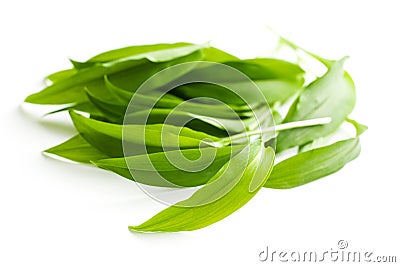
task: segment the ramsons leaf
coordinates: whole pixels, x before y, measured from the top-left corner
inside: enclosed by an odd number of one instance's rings
[[[129,179],[141,186],[159,192],[177,193],[173,198],[180,196],[179,192],[196,192],[182,201],[171,200],[162,202],[176,203],[139,225],[128,227],[132,232],[171,232],[196,230],[222,220],[247,203],[262,187],[284,189],[301,186],[336,172],[360,154],[360,135],[367,127],[347,118],[355,104],[355,89],[351,77],[343,68],[345,58],[337,61],[325,59],[301,48],[282,37],[281,41],[294,50],[303,52],[297,63],[271,58],[242,59],[207,44],[198,45],[189,43],[157,44],[127,47],[104,52],[82,62],[70,59],[73,68],[50,74],[45,80],[47,87],[40,91],[27,97],[25,101],[37,104],[63,105],[49,114],[68,110],[78,134],[61,144],[48,149],[43,153],[81,163],[89,163]],[[320,62],[325,74],[317,77],[308,70],[304,55]],[[276,144],[277,155],[286,158],[274,166]],[[350,122],[355,128],[349,130]]]
[[[65,70],[59,71],[49,75],[44,79],[53,83],[58,82],[66,79],[70,77],[71,77],[76,74],[77,70],[75,69],[69,69]]]
[[[170,49],[172,48],[176,48],[190,46],[194,44],[181,42],[180,43],[164,44],[156,44],[148,45],[132,46],[116,49],[99,54],[89,59],[86,63],[101,63],[113,61],[118,59],[125,58],[142,54],[142,55],[151,52]]]
[[[360,142],[358,137],[346,140],[340,141],[328,146],[314,149],[304,152],[278,163],[274,168],[270,178],[264,186],[268,188],[287,189],[297,187],[311,182],[333,173],[341,169],[346,164],[357,157],[360,152]]]
[[[353,120],[347,119],[353,124],[356,129],[357,133],[356,137],[336,142],[330,145],[316,148],[300,153],[285,160],[275,165],[270,177],[264,186],[268,188],[283,189],[287,189],[297,187],[311,182],[329,175],[341,169],[349,162],[356,158],[360,154],[361,148],[360,141],[358,136],[366,130],[366,126],[360,124]]]
[[[187,149],[153,153],[146,155],[140,155],[121,158],[114,158],[95,160],[93,162],[96,166],[116,173],[124,177],[143,184],[166,187],[173,187],[180,186],[189,187],[203,185],[215,175],[230,158],[240,152],[245,147],[239,146],[215,148],[208,147],[196,149]],[[170,162],[171,159],[182,156],[190,160],[196,160],[196,163],[191,163],[190,161],[181,163],[178,167]],[[195,164],[202,171],[187,171]],[[207,155],[216,153],[214,157],[207,157]],[[133,172],[137,176],[132,176]],[[132,173],[130,169],[134,170]]]
[[[237,210],[249,201],[259,190],[268,178],[273,165],[274,157],[274,152],[272,148],[263,148],[259,141],[250,148],[249,145],[229,161],[215,176],[209,183],[195,193],[188,199],[178,203],[166,209],[140,225],[128,227],[131,231],[148,232],[166,232],[187,231],[199,229],[205,227],[223,219]],[[222,192],[221,197],[211,202],[207,202]],[[245,169],[240,168],[249,160]]]
[[[303,78],[304,72],[301,68],[294,64],[281,60],[266,58],[256,58],[258,59],[241,60],[222,62],[222,63],[234,68],[248,76],[258,86],[270,105],[276,102],[283,102],[289,97],[301,89],[303,86],[304,79]],[[238,105],[244,105],[243,99],[230,90],[233,86],[242,87],[243,92],[249,90],[247,82],[233,80],[233,77],[224,75],[224,73],[218,73],[218,78],[227,88],[214,84],[200,83],[188,84],[177,87],[172,93],[185,99],[189,99],[197,97],[207,97],[219,100],[227,104]]]
[[[349,75],[344,72],[343,67],[345,59],[343,59],[334,63],[334,64],[323,77],[319,78],[307,87],[293,104],[288,114],[283,122],[290,122],[318,118],[327,117],[331,117],[331,123],[325,125],[303,128],[295,129],[278,134],[277,151],[281,151],[294,146],[302,145],[322,136],[326,135],[335,131],[351,112],[355,104],[355,90],[353,82]]]
[[[92,146],[83,138],[79,135],[76,135],[63,143],[56,146],[48,149],[43,152],[45,153],[52,154],[61,157],[74,161],[84,163],[89,163],[92,161],[109,158],[108,156]]]
[[[145,70],[144,65],[148,64],[152,65],[170,61],[181,58],[185,61],[201,60],[202,56],[201,50],[203,46],[197,45],[173,48],[168,50],[156,51],[144,54],[135,55],[131,57],[119,59],[101,64],[94,64],[93,66],[81,69],[75,74],[67,79],[62,80],[62,82],[58,82],[51,85],[39,92],[28,96],[25,100],[26,102],[40,104],[59,104],[78,103],[87,100],[84,88],[94,83],[104,82],[103,76],[108,75],[111,80],[113,75],[118,76],[130,69],[140,66],[142,66],[141,71]],[[150,76],[139,75],[135,77],[140,79],[140,84],[154,73],[158,71],[155,69],[150,72]],[[129,74],[125,74],[124,77],[131,78],[134,71]],[[179,63],[179,60],[173,63]],[[167,67],[163,65],[162,68]]]
[[[157,124],[151,125],[126,125],[124,126],[90,119],[71,111],[70,115],[76,128],[82,137],[89,143],[97,149],[110,156],[115,157],[123,157],[123,134],[125,145],[132,146],[132,154],[136,146],[140,147],[145,144],[150,147],[150,151],[156,152],[160,151],[164,148],[196,148],[204,144],[204,140],[219,141],[219,138],[184,127],[178,127],[170,125]]]

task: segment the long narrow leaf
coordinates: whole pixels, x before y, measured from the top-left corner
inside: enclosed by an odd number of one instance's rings
[[[28,96],[25,101],[30,103],[43,104],[60,104],[77,103],[86,100],[84,88],[94,82],[104,82],[103,76],[108,75],[116,75],[121,72],[140,66],[144,65],[150,62],[150,64],[159,63],[170,61],[175,59],[188,57],[190,61],[202,59],[202,54],[201,52],[202,46],[196,45],[184,47],[152,52],[147,54],[137,55],[127,58],[119,59],[115,61],[108,62],[101,64],[96,64],[90,67],[82,69],[69,78],[53,84],[39,92]],[[148,77],[140,77],[144,81]],[[130,78],[132,73],[126,76]]]
[[[277,164],[274,168],[269,179],[263,187],[281,189],[287,189],[297,187],[309,183],[338,171],[342,168],[349,162],[356,158],[360,153],[361,147],[359,137],[367,128],[367,127],[352,120],[346,119],[353,124],[356,130],[356,137],[336,142],[330,145],[316,148],[300,153]]]
[[[278,136],[277,151],[281,151],[294,146],[303,145],[315,139],[334,132],[352,111],[355,104],[355,90],[354,85],[349,75],[344,72],[343,68],[344,59],[335,62],[331,69],[322,77],[318,79],[311,84],[301,93],[299,97],[294,103],[283,122],[290,122],[317,118],[326,117],[331,117],[331,122],[325,125],[294,129],[280,133]]]
[[[223,219],[234,212],[245,204],[256,194],[268,177],[273,165],[274,157],[274,153],[273,149],[269,147],[264,149],[259,142],[257,142],[258,148],[252,147],[250,154],[250,162],[244,170],[239,168],[242,166],[243,161],[247,161],[249,154],[248,149],[245,149],[224,166],[209,183],[195,193],[188,199],[166,209],[142,224],[137,226],[130,226],[129,229],[133,231],[148,232],[164,232],[187,231],[199,229],[205,227]],[[222,197],[208,204],[197,206],[213,198],[221,192],[226,192]],[[254,181],[257,181],[256,186],[254,186]]]
[[[113,172],[127,178],[143,184],[166,187],[173,187],[180,186],[189,187],[202,185],[206,183],[217,173],[230,158],[241,151],[244,146],[239,146],[216,148],[209,147],[197,149],[187,149],[153,153],[146,155],[140,155],[121,158],[114,158],[95,160],[93,162],[96,166]],[[181,163],[178,167],[169,161],[181,155],[189,160],[196,160],[196,169],[202,169],[199,171],[189,171],[194,163]],[[215,158],[205,156],[210,154],[215,153]],[[198,161],[199,157],[203,160]]]
[[[108,156],[92,146],[83,138],[79,135],[76,135],[68,140],[54,147],[48,149],[43,152],[47,153],[62,157],[74,161],[84,163],[89,163],[92,161],[104,159],[108,158]]]

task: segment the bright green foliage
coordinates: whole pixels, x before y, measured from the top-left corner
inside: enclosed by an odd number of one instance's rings
[[[336,172],[360,154],[360,134],[367,128],[348,118],[356,103],[355,86],[350,76],[344,69],[345,58],[336,61],[328,60],[306,51],[286,40],[282,39],[285,44],[295,50],[301,50],[326,67],[326,74],[305,85],[306,74],[299,64],[273,58],[242,59],[206,44],[199,45],[188,43],[158,44],[126,47],[99,54],[84,62],[70,60],[73,68],[56,72],[46,77],[47,87],[40,91],[27,97],[25,101],[33,104],[58,105],[49,114],[68,111],[78,134],[61,144],[43,151],[49,155],[53,155],[77,162],[91,164],[146,186],[180,188],[201,187],[186,199],[171,206],[140,225],[128,227],[133,232],[170,232],[194,230],[208,226],[228,216],[244,205],[262,188],[288,189],[306,184]],[[173,75],[159,76],[155,88],[143,92],[139,90],[148,79],[168,68],[184,63],[200,61],[214,62],[237,70],[246,75],[259,91],[255,91],[241,80],[221,72],[215,72],[213,78],[223,84],[199,82],[180,84],[164,94],[160,94],[164,88],[181,79],[202,71],[202,67],[185,69]],[[322,145],[320,141],[338,132],[342,123],[350,123],[356,128],[356,134],[344,140]],[[280,154],[297,147],[298,153],[274,165],[275,153]],[[244,94],[255,96],[250,103],[229,88],[239,88]],[[327,122],[309,125],[311,119],[322,119]],[[285,126],[274,133],[274,121]],[[129,108],[133,96],[136,100],[134,110]],[[291,106],[286,113],[281,105]]]

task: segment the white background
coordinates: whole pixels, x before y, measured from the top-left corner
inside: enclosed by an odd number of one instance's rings
[[[398,27],[400,19],[397,1],[212,1],[45,1],[17,1],[4,1],[0,4],[1,142],[0,219],[0,266],[258,266],[270,264],[259,262],[258,255],[267,245],[274,250],[331,250],[341,238],[349,242],[349,249],[374,252],[378,255],[396,255],[399,261],[399,159],[399,74],[400,46]],[[126,226],[140,223],[165,207],[146,197],[136,185],[113,174],[92,167],[70,164],[43,157],[39,152],[66,139],[74,133],[67,119],[51,117],[42,118],[28,114],[20,105],[25,96],[40,89],[41,78],[54,71],[69,67],[68,57],[83,60],[99,52],[134,44],[183,41],[202,43],[211,40],[214,45],[242,56],[256,56],[265,52],[270,45],[265,24],[306,48],[328,58],[338,58],[350,54],[346,67],[355,80],[358,92],[358,101],[352,117],[369,126],[369,130],[362,136],[362,155],[335,175],[296,189],[284,191],[264,189],[242,209],[219,223],[198,231],[172,234],[131,234]]]

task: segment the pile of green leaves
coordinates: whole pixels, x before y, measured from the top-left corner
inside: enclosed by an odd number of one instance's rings
[[[68,111],[78,134],[61,144],[46,150],[45,152],[77,162],[91,164],[110,171],[136,182],[153,186],[169,186],[152,179],[152,169],[144,163],[149,158],[154,168],[170,183],[185,187],[204,186],[189,198],[169,207],[141,225],[128,227],[130,230],[147,232],[158,231],[172,232],[199,229],[225,218],[248,202],[262,187],[280,189],[295,188],[333,173],[358,156],[360,152],[359,135],[367,128],[348,118],[354,107],[356,99],[354,84],[349,74],[343,70],[344,59],[336,61],[327,60],[309,53],[309,57],[319,61],[326,69],[325,74],[306,83],[304,78],[307,74],[299,64],[272,58],[241,59],[211,46],[186,43],[175,43],[127,47],[102,53],[84,62],[71,61],[73,68],[53,73],[46,78],[49,85],[41,91],[26,97],[26,102],[45,105],[57,105],[58,109],[50,113]],[[229,135],[239,135],[244,133],[234,127],[236,119],[224,117],[218,106],[204,102],[195,102],[180,114],[183,118],[190,117],[190,122],[183,126],[164,123],[171,109],[186,101],[199,97],[210,97],[229,105],[236,113],[241,121],[246,121],[246,131],[255,131],[249,105],[227,89],[213,84],[195,83],[179,86],[157,100],[151,93],[138,95],[142,102],[156,102],[145,125],[123,125],[128,104],[138,88],[149,78],[160,71],[177,64],[194,61],[205,61],[222,63],[243,72],[258,86],[271,108],[276,125],[327,117],[331,119],[327,124],[282,130],[278,132],[276,138],[266,141],[261,138],[262,134],[255,141],[229,142]],[[216,151],[215,160],[206,168],[197,172],[182,171],[168,161],[169,156],[180,151],[187,159],[194,159],[211,149]],[[127,129],[133,134],[128,141],[135,145],[135,132],[143,132],[151,138],[146,139],[147,154],[134,151],[127,156],[123,148],[123,132]],[[335,142],[329,142],[343,124],[353,124],[357,134],[346,139]],[[172,146],[166,151],[162,146],[160,139],[161,131],[167,131],[170,136],[179,140],[179,147]],[[232,129],[223,129],[206,119],[216,117],[231,120]],[[216,193],[224,190],[230,185],[230,189],[220,198],[210,201]],[[274,164],[275,156],[285,155],[290,150],[292,155]],[[133,177],[131,168],[147,179]],[[204,138],[219,146],[204,146]],[[234,167],[246,162],[244,170]],[[281,107],[286,105],[291,107],[286,112]]]

